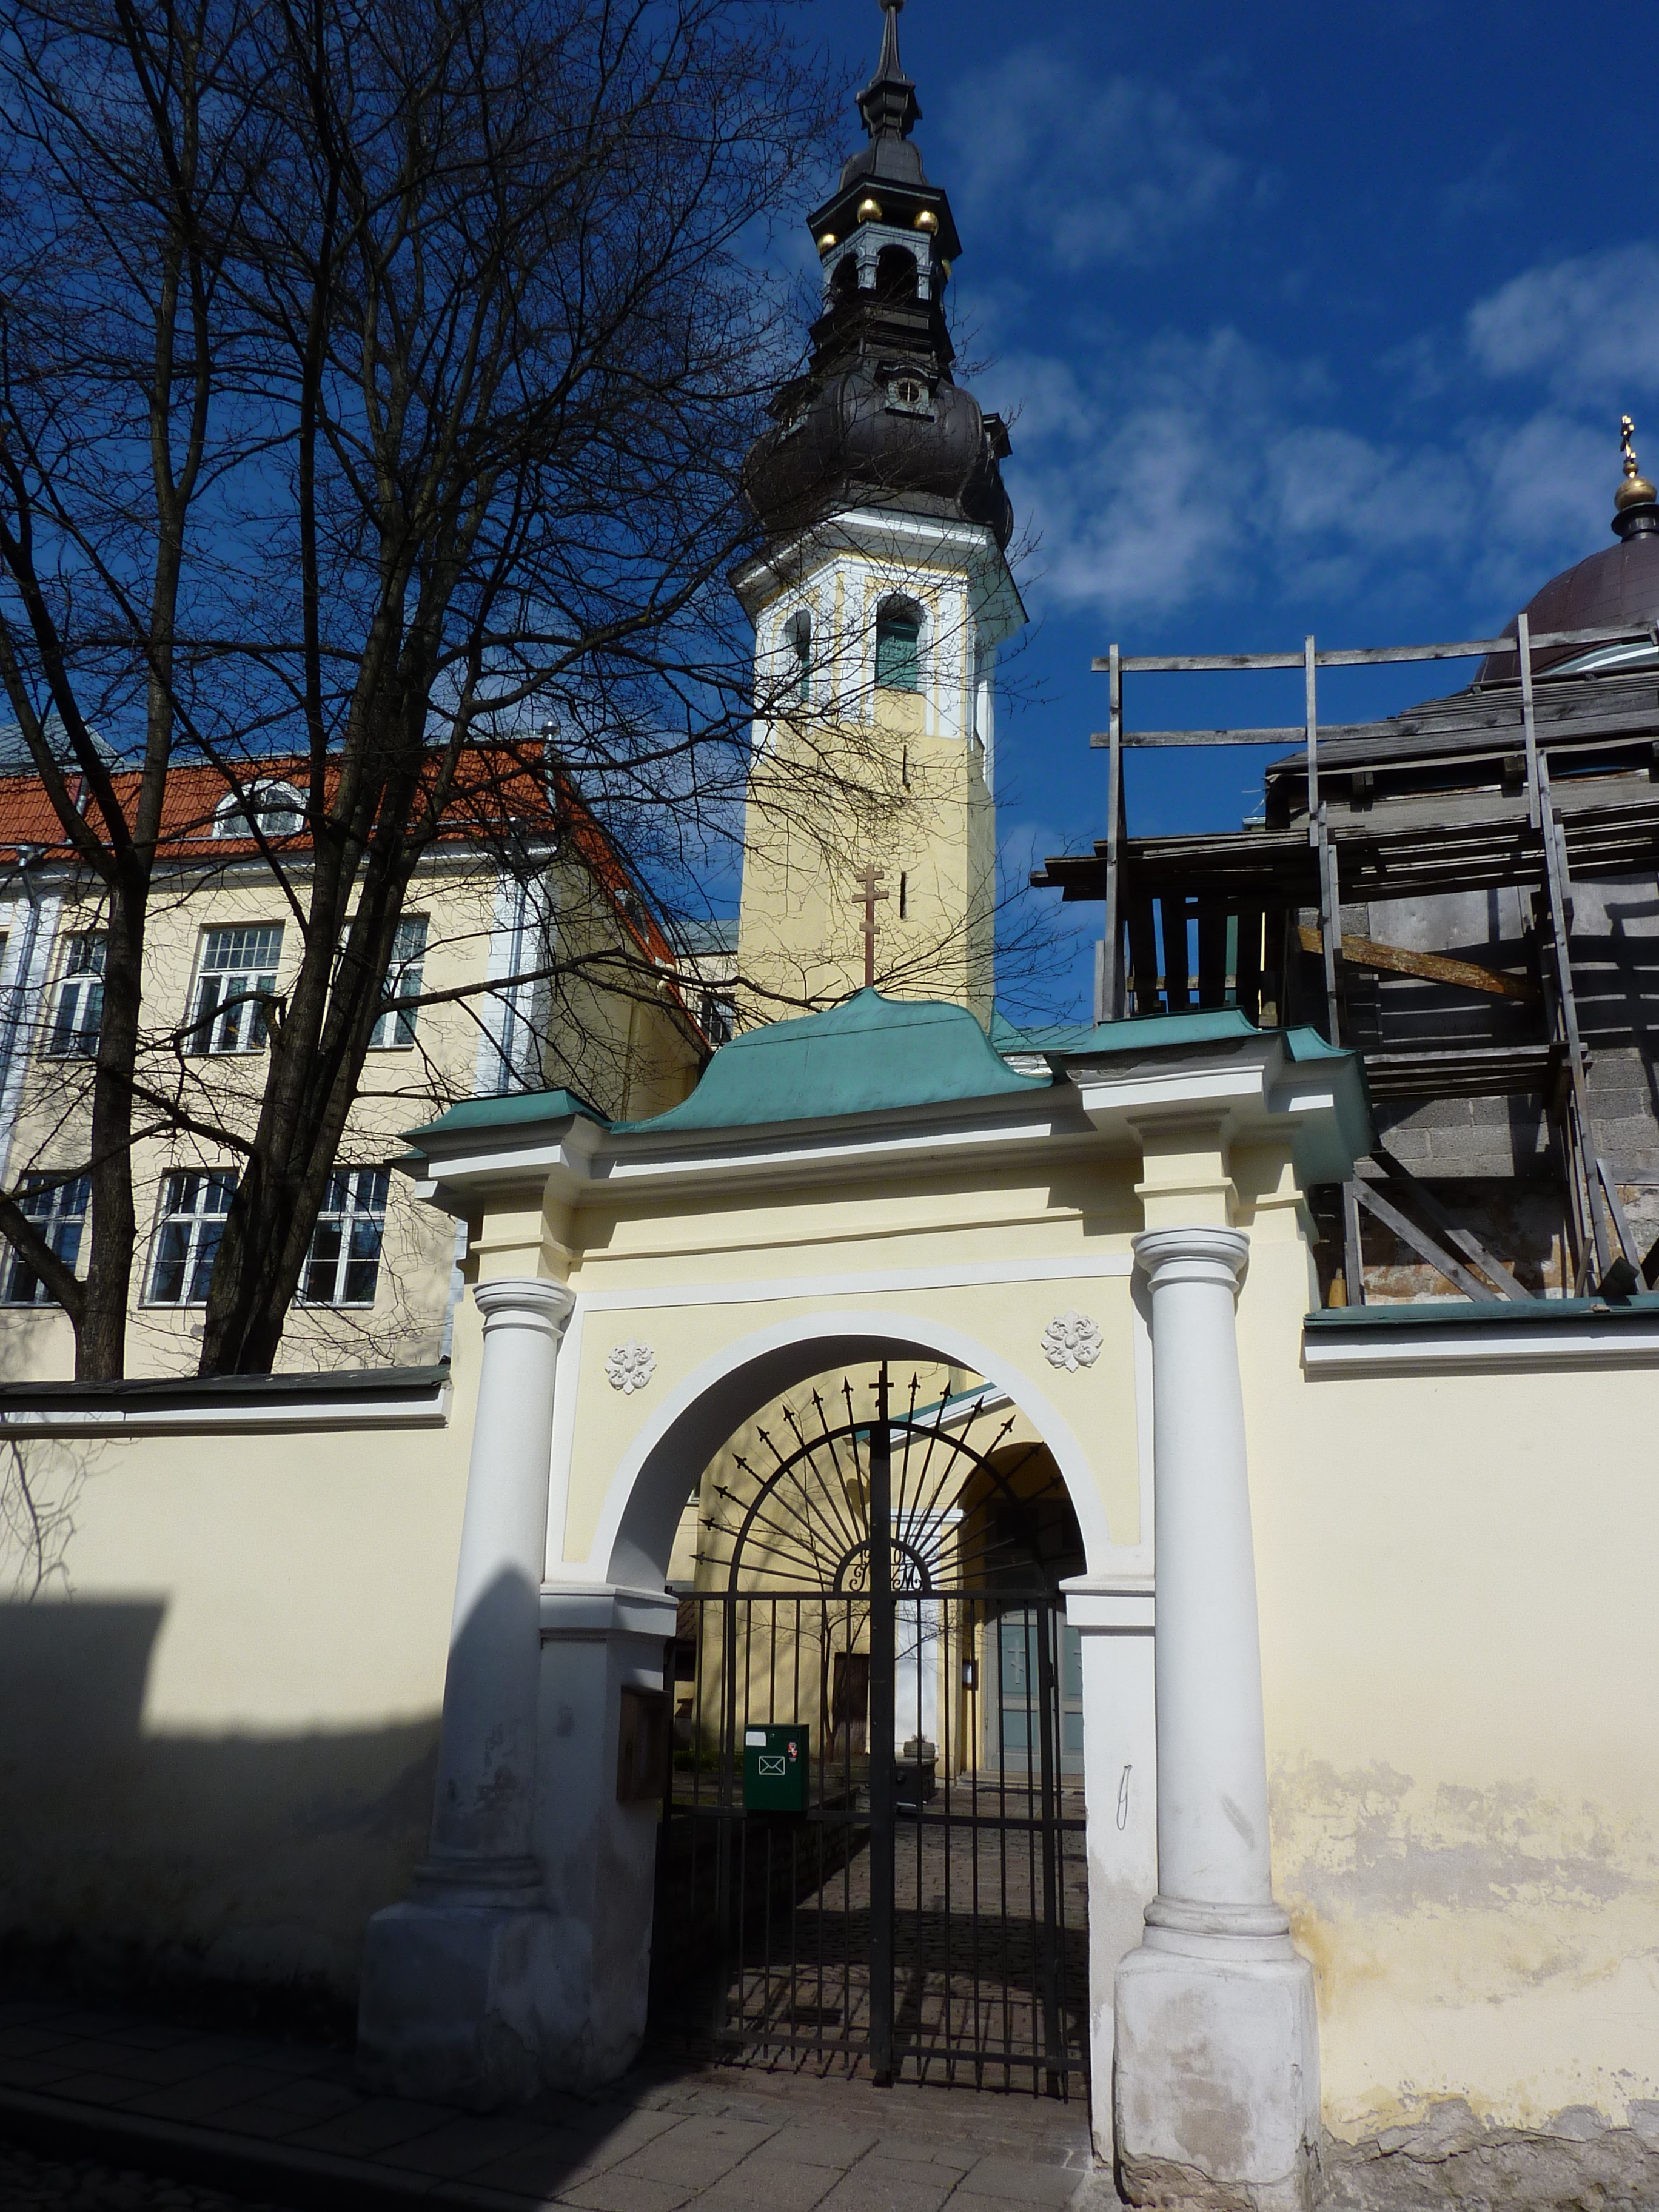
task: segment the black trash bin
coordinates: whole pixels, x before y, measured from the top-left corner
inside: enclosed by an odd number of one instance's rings
[[[915,1812],[937,1795],[937,1746],[924,1739],[914,1738],[907,1741],[895,1767],[895,1807],[898,1812]]]

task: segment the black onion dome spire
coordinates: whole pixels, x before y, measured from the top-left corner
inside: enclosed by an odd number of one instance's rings
[[[842,182],[843,190],[854,174],[876,173],[877,149],[896,149],[890,159],[893,176],[912,174],[915,181],[923,181],[920,151],[908,143],[910,131],[921,114],[913,81],[903,72],[899,58],[897,21],[904,0],[883,0],[884,24],[882,48],[875,76],[858,96],[858,105],[869,132],[871,147],[854,155],[844,167]]]
[[[896,507],[987,524],[1006,546],[1013,519],[998,465],[1009,450],[1006,428],[951,378],[954,354],[942,307],[953,260],[962,250],[945,192],[929,182],[910,131],[921,115],[915,86],[900,63],[896,19],[905,0],[882,0],[884,33],[875,75],[857,98],[869,140],[847,161],[834,193],[810,218],[822,265],[823,311],[811,330],[812,353],[807,373],[782,389],[770,408],[777,426],[762,435],[749,456],[744,488],[759,520],[775,537],[850,505]]]

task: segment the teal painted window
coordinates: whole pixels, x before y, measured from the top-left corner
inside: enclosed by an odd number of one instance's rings
[[[806,610],[800,610],[791,617],[787,627],[786,636],[791,659],[787,672],[789,687],[795,697],[803,703],[810,703],[812,694],[812,655],[811,617]]]
[[[878,688],[913,692],[919,690],[921,617],[915,610],[902,603],[889,603],[878,614],[876,646],[876,684]]]

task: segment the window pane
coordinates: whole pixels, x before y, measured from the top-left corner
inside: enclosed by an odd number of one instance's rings
[[[244,988],[261,994],[261,998],[244,1006],[243,1034],[247,1049],[262,1048],[268,1041],[268,1008],[263,1000],[274,995],[276,979],[274,973],[266,973],[250,978]]]
[[[380,1220],[359,1218],[353,1223],[343,1296],[347,1304],[372,1304],[375,1292],[383,1230]]]
[[[227,1213],[237,1184],[235,1170],[177,1170],[167,1177],[164,1198],[164,1217],[158,1230],[148,1300],[159,1305],[204,1303]]]
[[[334,1302],[342,1238],[339,1222],[319,1221],[305,1268],[302,1296],[307,1302],[327,1304]]]
[[[428,925],[425,917],[405,917],[399,921],[394,937],[392,953],[383,987],[383,998],[392,1000],[417,999],[422,989]],[[392,1006],[379,1017],[371,1033],[370,1044],[376,1048],[410,1048],[415,1041],[418,1009],[413,1006],[400,1008]]]
[[[897,617],[884,617],[878,625],[875,684],[880,688],[915,691],[919,688],[919,622]]]
[[[181,1301],[189,1254],[190,1231],[188,1224],[179,1221],[164,1222],[158,1240],[150,1288],[151,1301],[160,1304],[178,1304]]]
[[[90,1179],[83,1175],[66,1183],[43,1187],[33,1178],[19,1201],[26,1216],[40,1229],[51,1250],[72,1270],[78,1261],[82,1234],[90,1202]],[[8,1304],[52,1304],[50,1292],[21,1253],[13,1251],[7,1268],[4,1297]]]
[[[64,968],[49,1041],[45,1048],[49,1056],[95,1058],[103,1006],[103,976],[107,942],[103,935],[82,934],[67,939]]]
[[[804,702],[810,702],[811,696],[811,672],[812,665],[811,616],[803,610],[792,617],[789,623],[787,636],[794,663],[794,686],[798,697]]]
[[[260,1050],[267,1041],[267,1009],[260,1000],[273,996],[283,935],[281,924],[212,930],[205,934],[196,1012],[196,1048],[221,1053]],[[209,1019],[219,1009],[224,1009],[216,1021]]]
[[[279,958],[283,933],[282,925],[214,929],[207,932],[204,968],[209,970],[254,970],[274,966]]]
[[[336,1170],[330,1178],[297,1296],[307,1304],[372,1304],[375,1295],[390,1173],[386,1168]]]
[[[186,1304],[202,1304],[206,1302],[214,1264],[222,1235],[223,1221],[220,1218],[204,1220],[198,1233]]]

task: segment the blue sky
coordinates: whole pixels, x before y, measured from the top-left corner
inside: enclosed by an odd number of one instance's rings
[[[1325,644],[1377,644],[1490,633],[1555,571],[1608,542],[1620,411],[1632,412],[1645,465],[1659,464],[1659,220],[1652,112],[1659,76],[1659,16],[1646,9],[1355,0],[1346,5],[1014,5],[1014,0],[911,0],[901,20],[902,50],[924,110],[916,134],[931,177],[949,191],[964,246],[953,283],[958,344],[981,400],[1012,418],[1014,456],[1005,470],[1020,520],[1036,540],[1019,571],[1033,625],[1000,737],[1001,829],[1008,860],[1086,842],[1103,827],[1104,763],[1086,739],[1105,720],[1104,683],[1088,665],[1115,637],[1127,652],[1297,649],[1310,629]],[[1258,757],[1239,752],[1131,758],[1132,830],[1235,826],[1259,793]],[[1132,727],[1294,721],[1298,678],[1133,679],[1125,704]],[[881,29],[875,0],[814,0],[810,13],[847,67],[848,146],[859,127],[849,94],[870,73]],[[1409,671],[1328,675],[1321,705],[1335,720],[1400,705],[1430,688]],[[1082,959],[1054,975],[1054,1012],[1082,1012]]]

